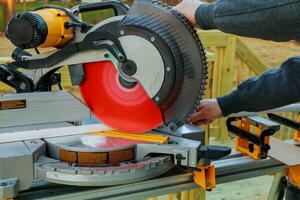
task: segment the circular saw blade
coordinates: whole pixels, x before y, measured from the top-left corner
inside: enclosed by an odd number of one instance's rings
[[[174,63],[170,68],[175,71],[175,80],[171,87],[172,89],[168,96],[159,106],[164,117],[164,124],[172,127],[172,131],[187,122],[190,117],[196,110],[204,93],[207,76],[207,66],[205,53],[202,45],[193,27],[186,18],[166,5],[155,0],[151,1],[147,0],[137,0],[124,18],[121,23],[121,28],[126,27],[133,27],[144,30],[147,30],[159,38],[167,45]]]
[[[126,132],[143,132],[152,129],[157,128],[162,125],[167,125],[170,131],[175,131],[180,126],[187,122],[190,117],[196,110],[204,93],[207,76],[207,66],[205,54],[203,47],[194,29],[186,18],[170,8],[156,1],[141,0],[137,0],[126,16],[112,19],[104,23],[96,25],[97,26],[89,31],[94,32],[108,32],[118,39],[126,54],[128,54],[128,59],[134,63],[136,67],[136,74],[125,74],[138,81],[137,86],[129,89],[120,87],[112,93],[110,84],[118,84],[117,75],[124,76],[123,63],[119,66],[114,66],[110,63],[111,70],[114,70],[114,75],[107,81],[98,80],[107,77],[108,68],[106,72],[95,68],[101,68],[105,65],[101,62],[96,65],[92,63],[83,65],[85,69],[85,81],[81,86],[83,95],[87,103],[99,119],[108,125],[118,130]],[[155,64],[155,70],[152,65],[161,58],[163,65]],[[123,98],[122,95],[129,97],[133,95],[135,100],[131,102],[128,98]],[[146,49],[151,53],[140,53]],[[144,95],[137,97],[142,90]],[[135,45],[143,43],[142,48]],[[142,104],[138,103],[140,100],[145,102]],[[153,56],[155,51],[158,56]],[[101,96],[105,97],[104,102]],[[103,75],[97,75],[98,72]],[[140,74],[137,72],[144,72]]]
[[[126,132],[144,132],[162,125],[163,123],[163,119],[159,107],[152,101],[139,83],[131,88],[124,87],[120,82],[120,77],[118,72],[112,63],[108,61],[104,61],[102,62],[88,63],[84,65],[85,78],[83,82],[80,86],[81,92],[84,99],[94,114],[102,121],[106,124],[115,129]]]

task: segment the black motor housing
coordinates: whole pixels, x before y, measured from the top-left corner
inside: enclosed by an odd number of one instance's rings
[[[37,14],[33,13],[21,13],[23,14],[18,14],[13,16],[10,20],[7,26],[6,31],[6,35],[9,40],[15,45],[23,49],[33,48],[38,46],[44,43],[47,37],[48,29],[47,24],[41,16]]]

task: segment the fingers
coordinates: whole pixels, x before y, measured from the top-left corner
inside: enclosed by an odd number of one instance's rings
[[[205,119],[204,114],[201,110],[192,115],[189,121],[192,123],[196,122],[197,121]]]
[[[193,123],[193,124],[197,126],[211,124],[209,123],[213,122],[213,120],[203,119],[205,120],[200,120]]]
[[[207,100],[202,100],[200,104],[197,109],[197,112],[191,116],[189,122],[197,125],[208,124],[212,122],[215,119],[222,117],[222,111],[221,111],[217,101],[216,99],[205,99]]]
[[[201,102],[199,106],[197,107],[197,111],[198,111],[202,110],[205,106],[205,105],[206,104]]]
[[[201,103],[197,108],[197,112],[192,115],[190,119],[191,122],[192,120],[192,122],[200,120],[205,119],[206,114],[207,114],[205,110],[206,106],[205,104],[207,103]]]

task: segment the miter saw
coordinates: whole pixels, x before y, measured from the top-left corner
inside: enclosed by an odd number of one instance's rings
[[[229,154],[230,149],[223,147],[204,147],[202,142],[183,138],[175,134],[184,129],[191,115],[195,112],[204,92],[207,76],[207,65],[204,51],[194,29],[186,18],[166,5],[156,1],[139,0],[135,2],[131,8],[117,1],[106,1],[76,6],[71,9],[46,5],[29,12],[15,15],[9,22],[6,31],[7,38],[17,47],[11,56],[15,61],[0,66],[1,81],[17,90],[17,94],[1,96],[1,112],[8,113],[7,124],[28,125],[28,116],[20,116],[31,110],[40,117],[36,120],[43,124],[43,114],[48,114],[47,119],[62,118],[62,114],[70,117],[64,121],[83,121],[68,114],[68,104],[76,105],[78,110],[90,109],[96,117],[113,129],[127,133],[113,132],[106,132],[99,135],[69,135],[63,130],[65,137],[53,138],[53,135],[19,138],[34,156],[35,176],[44,180],[57,183],[76,185],[106,185],[119,184],[137,181],[159,175],[170,169],[173,163],[184,168],[191,169],[199,173],[209,169],[211,159],[217,159]],[[73,85],[78,85],[88,108],[82,109],[82,105],[69,94],[64,92],[50,92],[53,85],[60,83],[56,70],[68,65]],[[113,9],[115,15],[95,25],[88,24],[80,19],[81,13],[104,9]],[[146,174],[137,172],[133,177],[131,172],[140,168],[149,168]],[[15,112],[20,123],[12,121],[10,112]],[[35,56],[25,49],[35,49]],[[56,99],[57,103],[52,105],[50,99]],[[204,180],[199,180],[205,185],[205,173],[202,173]],[[2,142],[15,142],[14,138]],[[105,179],[107,174],[112,174],[109,179]],[[64,105],[58,104],[63,98]],[[52,118],[50,112],[56,110]],[[200,160],[202,165],[196,165]],[[60,111],[54,106],[61,107]],[[141,133],[147,131],[152,133]]]
[[[130,10],[123,4],[114,1],[92,5],[88,4],[79,6],[72,10],[49,6],[38,8],[31,12],[15,15],[8,24],[6,31],[6,37],[18,48],[14,53],[15,62],[1,67],[2,75],[11,77],[3,80],[20,92],[47,91],[51,85],[51,79],[56,70],[65,65],[71,66],[73,73],[71,78],[76,80],[80,87],[83,98],[96,116],[111,127],[119,130],[133,132],[144,132],[165,124],[172,130],[187,122],[199,104],[204,91],[207,77],[207,65],[204,51],[195,31],[186,18],[165,5],[155,2],[140,1],[134,4]],[[108,7],[113,8],[117,16],[109,18],[94,26],[82,22],[78,17],[79,13]],[[50,51],[36,55],[31,55],[23,49],[55,46],[56,50]],[[35,73],[34,81],[31,74],[38,69],[43,71],[40,77]],[[21,73],[17,72],[18,68],[27,69]]]

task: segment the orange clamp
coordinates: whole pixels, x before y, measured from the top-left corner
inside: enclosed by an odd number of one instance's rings
[[[300,165],[296,165],[294,166],[290,166],[288,170],[287,176],[289,177],[291,183],[299,187],[300,187]]]
[[[295,141],[300,142],[300,130],[296,130],[294,134],[294,139]],[[296,120],[299,124],[300,122],[300,114],[299,113]]]
[[[236,138],[235,149],[239,151],[246,155],[250,156],[252,159],[259,160],[259,159],[267,157],[267,152],[266,152],[258,145],[251,143],[249,140],[241,138],[242,137],[238,137]],[[251,129],[255,128],[255,133],[257,137],[260,137],[261,133],[264,131],[264,127],[261,127],[263,126],[257,124],[253,124],[248,120],[244,118],[240,118],[242,119],[237,121],[237,126],[238,126],[242,129],[250,133]],[[269,144],[270,138],[270,136],[266,136],[264,139],[264,144]]]
[[[215,172],[215,168],[213,164],[207,165],[203,165],[197,164],[196,166],[197,170],[194,170],[194,182],[198,185],[205,190],[210,191],[214,188],[215,188],[216,184]]]
[[[300,131],[296,131],[294,134],[294,140],[298,142],[300,142]]]

